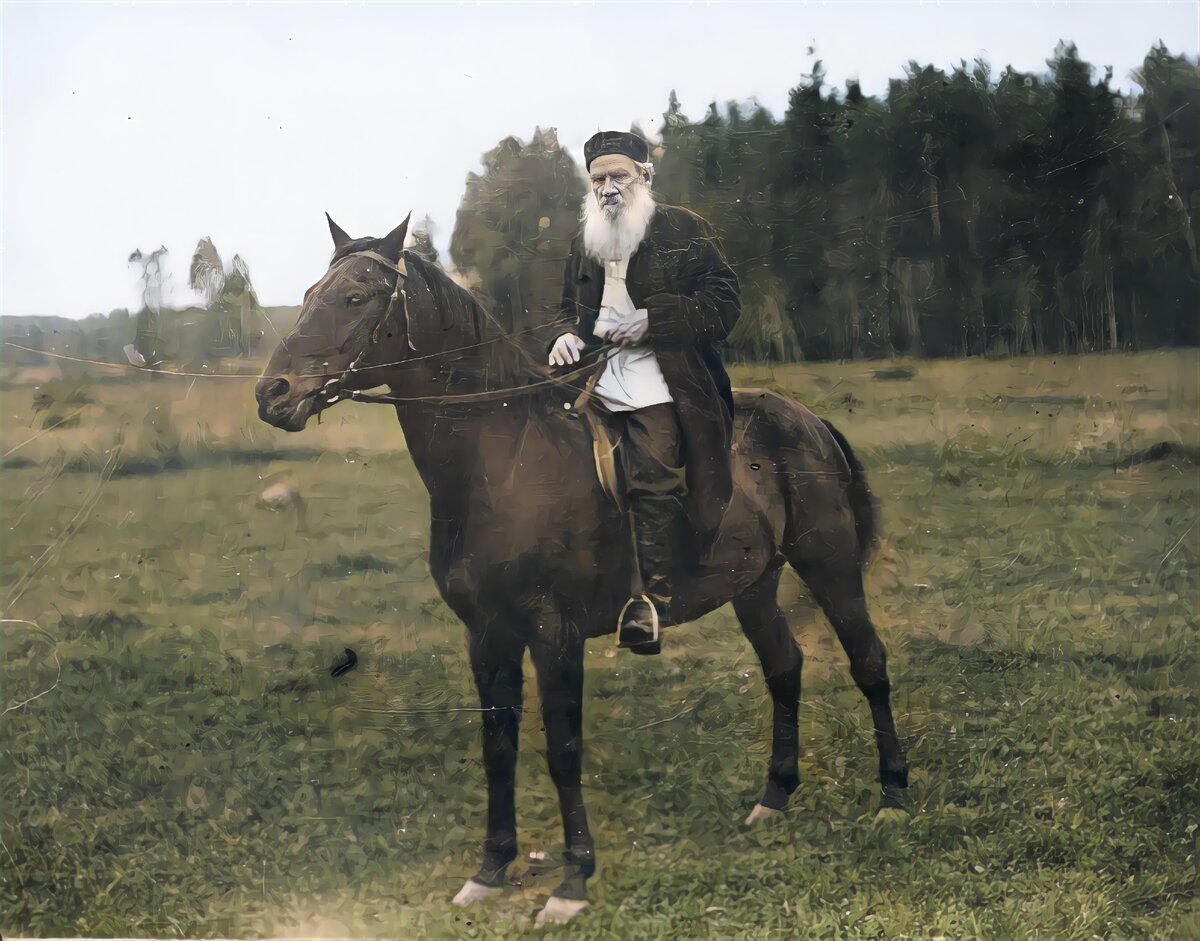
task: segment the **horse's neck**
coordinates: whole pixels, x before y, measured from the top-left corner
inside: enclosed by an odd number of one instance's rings
[[[530,421],[536,421],[537,392],[514,395],[511,400],[497,399],[465,405],[415,401],[399,406],[397,411],[414,464],[431,495],[435,513],[464,511],[470,480],[479,464],[482,447],[494,447],[498,439],[517,437]],[[461,297],[462,307],[452,319],[458,328],[443,333],[440,352],[424,353],[428,358],[409,367],[401,367],[388,382],[394,394],[415,400],[425,396],[435,399],[449,395],[467,395],[521,387],[534,381],[527,368],[534,360],[481,309]],[[446,295],[429,291],[418,295],[429,307],[414,306],[409,312],[410,317],[445,322],[439,305]],[[388,361],[403,362],[406,350],[386,350]]]
[[[397,410],[408,450],[416,468],[430,496],[435,515],[458,517],[465,513],[465,498],[469,491],[468,484],[477,464],[483,421],[479,414],[459,415],[436,409],[401,406]]]
[[[461,404],[437,401],[445,396],[467,395],[518,387],[528,380],[513,379],[512,370],[488,357],[475,356],[456,358],[451,355],[444,360],[435,357],[402,373],[390,384],[394,394],[412,400],[396,407],[410,455],[430,495],[436,513],[457,517],[465,499],[485,447],[492,449],[505,438],[517,439],[523,426],[534,419],[536,393]],[[429,396],[429,403],[419,400]]]

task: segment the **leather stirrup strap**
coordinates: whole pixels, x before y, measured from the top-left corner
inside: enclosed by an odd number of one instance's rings
[[[572,405],[572,409],[577,413],[586,409],[594,394],[594,390],[605,370],[607,365],[599,365],[592,373],[581,392]],[[617,348],[613,348],[597,359],[597,363],[605,362],[617,352]]]
[[[616,455],[619,443],[604,422],[591,410],[585,410],[582,414],[588,426],[592,439],[592,446],[595,470],[603,492],[619,509],[626,509],[619,481],[619,474]]]

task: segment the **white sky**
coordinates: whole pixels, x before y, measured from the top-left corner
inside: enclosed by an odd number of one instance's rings
[[[1187,2],[1095,2],[555,3],[60,3],[3,1],[3,171],[1,312],[77,316],[140,303],[126,258],[133,249],[170,248],[174,285],[185,288],[192,249],[200,236],[211,235],[227,264],[236,251],[247,261],[264,304],[294,304],[325,269],[330,249],[325,209],[352,235],[383,234],[411,210],[434,217],[439,249],[447,246],[466,175],[504,135],[529,139],[536,125],[557,127],[562,141],[578,158],[585,138],[601,128],[657,127],[672,87],[689,117],[701,117],[709,101],[755,97],[781,116],[789,91],[820,57],[833,85],[857,75],[868,94],[881,94],[910,58],[944,67],[982,55],[994,65],[1041,71],[1059,38],[1073,39],[1086,61],[1113,66],[1116,84],[1128,89],[1128,73],[1159,38],[1174,52],[1200,52],[1200,4]]]

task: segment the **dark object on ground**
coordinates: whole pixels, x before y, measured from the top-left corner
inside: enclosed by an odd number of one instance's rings
[[[1136,452],[1113,464],[1114,469],[1126,469],[1143,463],[1162,460],[1175,456],[1192,463],[1200,463],[1200,455],[1195,448],[1191,448],[1167,441],[1161,441],[1143,450]]]
[[[917,374],[917,370],[913,367],[908,365],[896,365],[883,368],[875,371],[873,376],[877,380],[909,380],[915,378]]]
[[[357,662],[357,657],[354,651],[350,648],[343,648],[346,656],[346,661],[335,666],[331,671],[331,676],[335,677],[340,677],[354,668]]]

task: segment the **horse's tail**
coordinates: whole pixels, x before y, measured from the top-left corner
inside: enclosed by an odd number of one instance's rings
[[[879,515],[877,502],[869,487],[864,469],[849,443],[840,431],[829,420],[821,419],[843,453],[851,472],[849,487],[849,497],[855,521],[855,530],[863,561],[867,561],[879,538]]]

